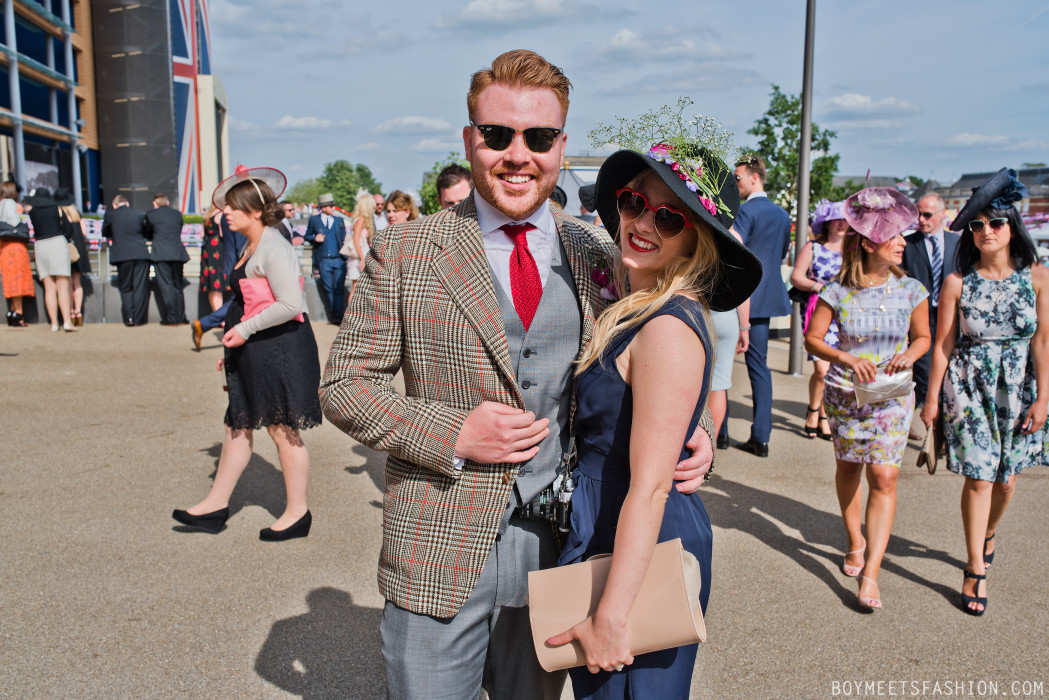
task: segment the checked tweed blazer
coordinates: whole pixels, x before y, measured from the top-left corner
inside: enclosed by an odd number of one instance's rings
[[[496,293],[472,196],[454,208],[379,231],[327,362],[320,390],[324,413],[334,424],[368,447],[389,452],[385,472],[383,541],[377,581],[384,598],[407,610],[440,618],[454,617],[472,591],[490,552],[511,496],[518,465],[466,463],[461,471],[453,468],[454,447],[463,422],[471,410],[485,400],[525,407],[514,373]],[[580,301],[582,326],[580,350],[589,342],[596,317],[606,304],[590,274],[595,268],[612,264],[617,249],[605,232],[555,210],[554,217]],[[398,395],[390,384],[398,370],[403,372],[407,396]]]

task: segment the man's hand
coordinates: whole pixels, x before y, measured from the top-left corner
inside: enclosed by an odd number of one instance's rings
[[[701,425],[697,425],[696,430],[685,446],[693,452],[692,456],[678,464],[674,474],[675,486],[678,491],[687,495],[693,493],[699,489],[703,482],[703,477],[710,469],[713,462],[713,448],[710,437]]]
[[[549,435],[548,419],[536,420],[534,413],[499,403],[485,401],[470,412],[460,430],[455,450],[457,456],[483,464],[508,462],[517,463],[529,460],[539,451],[538,443]]]
[[[315,235],[315,242],[322,245],[325,239],[325,235],[321,233],[319,233]]]

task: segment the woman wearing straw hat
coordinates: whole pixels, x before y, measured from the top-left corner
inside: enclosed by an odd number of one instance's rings
[[[577,369],[575,429],[579,461],[575,470],[570,531],[559,564],[577,563],[599,553],[613,553],[608,582],[594,615],[547,642],[555,646],[577,641],[587,657],[587,667],[570,669],[575,698],[687,698],[699,645],[694,644],[633,656],[624,620],[632,606],[656,543],[678,538],[700,563],[702,578],[700,605],[705,609],[710,590],[711,525],[700,497],[673,489],[674,467],[690,452],[683,446],[697,424],[709,391],[713,350],[708,310],[733,310],[749,297],[761,276],[761,264],[729,231],[740,197],[725,159],[730,157],[727,136],[705,120],[673,120],[639,134],[633,124],[601,133],[600,140],[627,146],[604,161],[597,180],[597,208],[610,231],[617,232],[622,253],[613,289],[630,289],[630,293],[603,311]],[[662,112],[641,117],[644,124],[665,116]]]
[[[855,232],[844,245],[842,267],[837,279],[822,289],[804,341],[807,351],[831,363],[826,379],[824,402],[829,418],[836,460],[836,490],[849,544],[841,571],[857,578],[859,606],[868,612],[882,608],[877,579],[890,536],[896,505],[896,486],[914,407],[913,381],[899,381],[898,392],[885,392],[884,399],[862,402],[859,390],[869,385],[892,383],[892,374],[907,373],[930,346],[927,290],[899,268],[906,243],[902,235],[917,219],[917,208],[904,196],[892,188],[868,188],[846,199],[844,216]],[[870,488],[866,508],[866,540],[863,531],[861,476],[865,473]],[[831,323],[838,323],[839,347],[832,347],[825,339]]]
[[[1013,203],[1026,197],[1026,187],[1017,180],[1016,171],[1003,168],[976,189],[950,228],[963,231],[957,252],[957,271],[945,278],[940,297],[937,337],[932,356],[928,396],[937,396],[943,387],[944,430],[947,444],[948,469],[965,477],[961,500],[962,519],[967,551],[961,598],[964,611],[978,616],[987,610],[986,572],[995,558],[994,536],[1013,496],[1018,472],[1034,464],[1046,464],[1047,408],[1049,404],[1049,270],[1037,263],[1036,250]],[[930,430],[940,411],[936,401],[926,401],[920,416]]]
[[[212,198],[215,206],[223,209],[232,230],[241,232],[248,242],[229,279],[234,296],[228,312],[223,340],[227,351],[218,368],[225,368],[229,403],[225,416],[226,433],[212,490],[204,500],[186,510],[174,510],[173,517],[185,525],[212,533],[219,533],[229,516],[229,499],[252,454],[253,430],[265,427],[277,448],[286,489],[286,509],[273,525],[260,531],[260,540],[278,541],[307,536],[313,519],[305,501],[310,457],[298,431],[321,424],[318,392],[320,373],[317,345],[307,317],[298,261],[291,244],[273,227],[283,219],[283,211],[276,201],[286,182],[282,173],[271,168],[250,168],[221,182]]]

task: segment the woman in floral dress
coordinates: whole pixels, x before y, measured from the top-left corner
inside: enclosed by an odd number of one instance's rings
[[[1026,189],[1015,177],[1015,171],[1002,169],[977,189],[950,228],[963,231],[957,254],[957,270],[944,281],[940,298],[939,325],[930,374],[930,396],[936,396],[943,387],[943,408],[949,470],[965,476],[960,505],[968,555],[961,596],[964,611],[979,616],[987,609],[986,572],[994,558],[994,535],[1014,494],[1017,473],[1031,465],[1047,463],[1044,445],[1049,391],[1049,270],[1037,263],[1036,250],[1012,202],[1023,199]],[[937,402],[927,402],[920,417],[931,427],[938,414]]]
[[[807,329],[816,305],[818,294],[824,286],[838,275],[842,261],[842,247],[848,227],[844,214],[844,202],[831,202],[823,200],[817,204],[812,229],[815,239],[806,243],[796,257],[790,281],[795,288],[811,292],[804,312],[803,331]],[[826,374],[829,369],[829,363],[809,353],[808,359],[814,363],[814,370],[809,382],[809,401],[804,427],[805,434],[811,439],[817,435],[826,440],[832,439],[829,427],[824,431],[824,425],[829,425],[827,415],[822,405]],[[838,328],[832,321],[824,340],[832,347],[838,347]]]
[[[228,280],[224,272],[224,267],[222,263],[222,229],[219,222],[223,213],[212,204],[204,218],[203,227],[204,238],[201,251],[200,270],[200,291],[207,294],[210,306],[213,312],[223,305],[223,293],[228,285]]]
[[[858,572],[858,598],[861,609],[870,610],[882,608],[877,579],[890,535],[896,504],[896,484],[914,408],[913,382],[907,395],[859,405],[854,382],[872,382],[876,375],[908,371],[930,346],[927,290],[899,268],[906,243],[901,233],[915,223],[918,211],[908,199],[892,188],[868,188],[846,199],[845,219],[859,235],[850,235],[844,246],[842,269],[837,279],[822,289],[804,341],[809,352],[831,363],[826,379],[824,402],[829,418],[837,465],[835,484],[848,540],[842,571],[851,576]],[[866,539],[862,529],[862,476],[865,470],[870,490],[866,507]],[[839,343],[836,349],[824,340],[832,321],[839,326]]]

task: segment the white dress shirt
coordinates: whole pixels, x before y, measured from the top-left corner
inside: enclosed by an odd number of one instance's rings
[[[537,228],[526,233],[528,248],[536,263],[542,284],[544,288],[550,273],[554,250],[558,243],[556,226],[554,219],[546,202],[524,220],[514,221],[478,196],[474,196],[478,223],[482,232],[486,256],[498,282],[509,299],[513,299],[510,281],[510,260],[514,247],[514,243],[507,233],[499,228],[504,225],[529,223]]]

